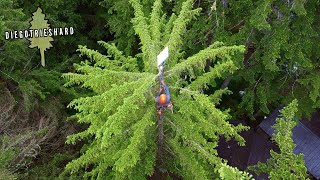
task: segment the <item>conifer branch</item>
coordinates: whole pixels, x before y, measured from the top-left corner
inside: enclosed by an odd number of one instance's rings
[[[188,71],[189,69],[189,73],[191,73],[190,68],[195,67],[202,69],[204,69],[206,62],[208,59],[212,61],[216,59],[216,58],[229,59],[230,61],[230,55],[232,55],[238,52],[242,52],[242,54],[245,50],[244,46],[224,46],[216,48],[213,48],[218,46],[216,45],[220,45],[220,42],[215,43],[204,50],[202,50],[198,53],[190,57],[174,66],[174,67],[167,72],[169,77],[170,76],[174,75],[178,76],[183,72],[187,70]]]
[[[194,154],[191,150],[180,145],[180,143],[176,140],[178,139],[171,139],[169,143],[173,150],[174,150],[177,157],[177,161],[184,165],[183,166],[184,171],[183,176],[188,179],[210,179],[208,178],[208,174],[205,170],[201,165],[197,159],[194,155]]]
[[[167,23],[165,24],[164,29],[164,33],[162,34],[163,38],[162,36],[163,40],[162,43],[165,42],[167,43],[169,40],[174,24],[175,20],[176,21],[177,17],[174,12],[170,17]],[[165,46],[165,44],[162,45]]]
[[[97,66],[106,68],[116,70],[120,70],[120,66],[119,68],[120,62],[118,61],[110,61],[110,59],[106,56],[99,53],[98,51],[89,49],[85,46],[81,46],[80,44],[77,51],[81,53],[80,56],[86,55],[84,56],[90,57],[88,58],[92,61],[98,62],[96,64]]]
[[[134,13],[135,17],[132,20],[133,25],[136,33],[140,38],[141,42],[141,47],[142,53],[144,57],[143,58],[145,67],[144,67],[146,71],[149,71],[152,65],[152,63],[154,59],[149,59],[151,58],[150,55],[151,53],[149,52],[153,51],[151,35],[149,30],[150,30],[148,25],[147,23],[147,19],[144,14],[142,8],[143,10],[143,6],[140,4],[140,0],[131,0],[129,1],[134,9]]]
[[[230,61],[220,63],[218,62],[213,69],[212,67],[209,72],[205,73],[190,84],[190,88],[196,90],[204,89],[208,88],[207,85],[212,83],[211,82],[216,78],[218,78],[222,77],[223,74],[222,73],[228,72],[232,73],[236,70],[239,69],[234,65],[233,61],[232,61],[228,60]]]
[[[131,72],[138,72],[137,59],[130,56],[129,57],[125,57],[121,51],[116,47],[114,43],[110,44],[103,41],[99,41],[97,42],[108,50],[108,54],[112,55],[114,58],[115,59],[111,61],[113,61],[121,63],[122,68],[120,69],[123,70]]]
[[[196,9],[192,11],[194,0],[185,0],[187,1],[183,2],[182,7],[180,13],[177,18],[174,22],[174,25],[172,31],[170,35],[169,40],[166,46],[168,46],[171,55],[169,67],[177,63],[178,59],[177,55],[179,54],[180,48],[179,46],[183,43],[182,38],[183,35],[186,31],[186,27],[189,22],[197,15],[199,15],[201,8]]]
[[[220,164],[222,165],[220,169],[219,170],[220,178],[223,180],[233,179],[250,180],[254,180],[251,174],[250,176],[249,173],[243,171],[237,170],[239,169],[235,167],[231,167],[225,163]]]
[[[146,143],[147,139],[146,140],[147,131],[146,131],[148,127],[154,125],[154,121],[152,121],[153,117],[153,112],[151,108],[142,118],[142,119],[135,124],[132,128],[133,132],[134,130],[133,135],[130,139],[130,145],[123,151],[122,155],[115,163],[115,167],[117,171],[122,172],[128,168],[133,167],[137,164],[136,163],[142,158],[140,156],[142,151],[146,150],[148,148]]]
[[[75,85],[82,85],[82,87],[90,88],[96,92],[100,92],[102,93],[108,90],[113,86],[122,84],[123,82],[119,81],[119,79],[124,79],[124,82],[128,82],[135,81],[141,78],[154,78],[155,75],[148,73],[138,73],[134,72],[118,71],[97,68],[90,66],[87,65],[83,66],[76,65],[77,71],[86,74],[67,73],[62,76],[68,80],[68,82],[64,85],[68,87]],[[99,84],[95,83],[99,81]]]
[[[160,44],[161,33],[161,25],[162,27],[160,16],[161,18],[161,11],[162,5],[161,0],[155,0],[150,17],[150,26],[151,38],[155,47],[155,50],[156,52],[160,50],[159,44],[160,46],[161,42]]]

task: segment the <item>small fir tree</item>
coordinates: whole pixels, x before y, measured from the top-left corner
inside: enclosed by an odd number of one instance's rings
[[[301,153],[297,155],[293,152],[295,145],[292,138],[292,132],[293,128],[297,125],[298,120],[294,117],[298,110],[298,105],[297,100],[293,100],[290,104],[281,111],[281,117],[276,119],[276,124],[272,126],[275,130],[275,133],[273,135],[273,140],[276,142],[280,149],[280,153],[270,150],[271,156],[270,160],[269,158],[266,163],[259,163],[255,166],[248,167],[253,170],[258,174],[263,172],[268,174],[268,175],[271,180],[276,179],[308,179],[307,170],[303,158],[304,157]]]

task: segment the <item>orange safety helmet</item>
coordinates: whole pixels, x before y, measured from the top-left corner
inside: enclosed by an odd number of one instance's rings
[[[166,94],[161,94],[159,99],[160,103],[164,104],[165,103],[167,99]]]

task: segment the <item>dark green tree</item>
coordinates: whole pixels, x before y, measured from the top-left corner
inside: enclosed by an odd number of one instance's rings
[[[300,105],[298,115],[309,115],[317,109],[319,104],[319,94],[317,90],[318,85],[317,81],[319,74],[319,47],[320,33],[319,0],[304,1],[262,0],[255,1],[253,0],[242,0],[244,1],[231,0],[213,1],[205,0],[203,1],[197,1],[194,6],[202,8],[201,15],[196,20],[192,20],[189,26],[189,32],[185,37],[183,47],[186,51],[184,55],[187,57],[197,52],[215,41],[223,41],[226,45],[241,44],[246,46],[246,50],[241,69],[223,81],[217,81],[219,86],[227,87],[234,92],[242,91],[245,94],[242,96],[237,93],[223,98],[222,107],[228,105],[231,107],[231,114],[237,117],[249,116],[253,119],[262,117],[270,112],[270,110],[282,104],[287,104],[294,99],[298,100]],[[170,4],[176,11],[181,5],[181,1],[175,1]]]

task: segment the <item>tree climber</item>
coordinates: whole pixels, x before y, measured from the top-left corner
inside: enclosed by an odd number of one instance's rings
[[[173,112],[173,105],[171,101],[169,100],[171,99],[170,94],[169,87],[165,84],[163,79],[162,78],[160,88],[158,94],[156,98],[157,106],[157,110],[159,115],[162,115],[163,111],[163,107],[164,109],[165,107],[169,109]]]
[[[157,106],[157,110],[160,117],[160,120],[163,113],[164,108],[172,109],[171,110],[173,114],[173,106],[171,101],[170,100],[170,94],[169,87],[165,84],[163,79],[164,67],[165,60],[167,59],[169,55],[169,51],[168,47],[165,47],[163,51],[159,53],[159,54],[157,57],[157,64],[159,69],[159,73],[160,83],[159,82],[160,89],[156,98]]]

